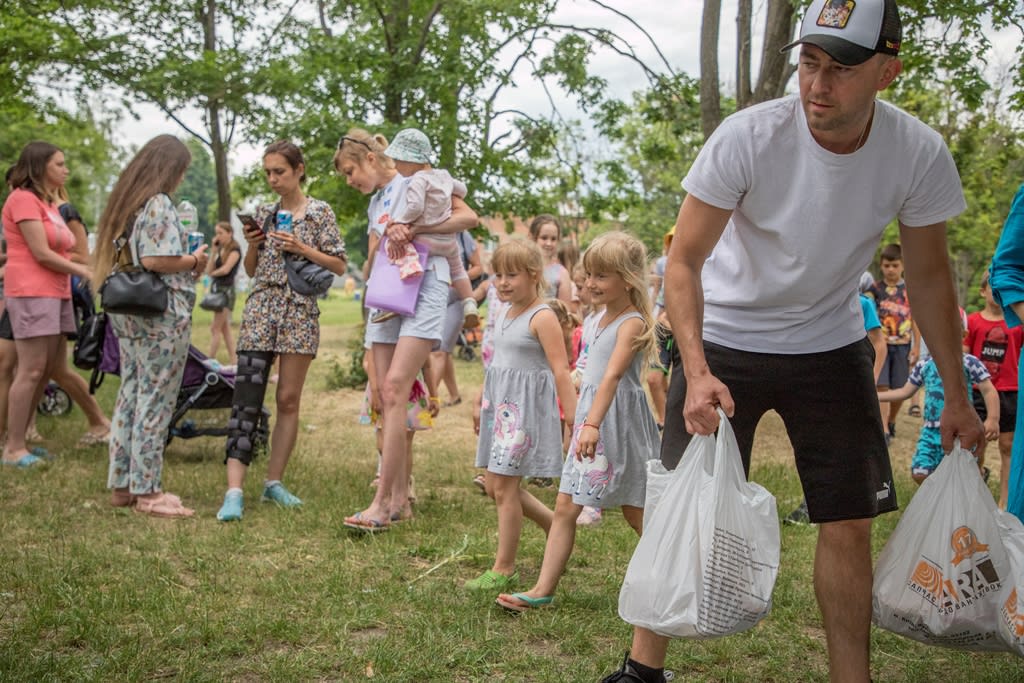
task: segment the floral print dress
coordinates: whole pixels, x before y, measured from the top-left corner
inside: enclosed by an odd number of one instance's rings
[[[257,351],[316,355],[319,342],[319,309],[315,297],[297,293],[288,284],[283,252],[274,245],[272,239],[268,239],[261,245],[251,291],[245,305],[237,347],[239,351]],[[339,233],[334,213],[328,203],[308,197],[305,217],[293,221],[293,233],[298,239],[328,256],[345,257],[345,247]],[[257,210],[253,218],[262,226],[275,211],[275,204],[263,204]]]
[[[110,313],[109,320],[119,340],[121,382],[112,417],[108,488],[128,488],[134,496],[161,492],[163,456],[167,430],[175,407],[187,356],[191,329],[191,312],[195,301],[194,276],[187,272],[160,275],[168,287],[168,308],[162,315],[150,317]],[[187,253],[187,233],[182,227],[170,197],[160,193],[149,200],[135,221],[129,245],[135,261],[148,256],[180,256]]]

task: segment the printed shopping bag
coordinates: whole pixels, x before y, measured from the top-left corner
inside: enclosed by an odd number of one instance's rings
[[[619,614],[624,621],[672,638],[711,638],[747,630],[768,614],[780,556],[780,532],[775,499],[764,487],[746,481],[735,435],[722,411],[718,436],[694,436],[653,511],[627,569],[619,600]]]
[[[959,649],[996,651],[1008,649],[999,634],[1000,593],[1009,570],[995,515],[998,511],[992,496],[982,479],[973,456],[957,444],[915,494],[878,559],[873,583],[873,621],[879,627],[927,644]]]
[[[1024,525],[1015,515],[1003,510],[996,510],[996,520],[999,527],[1000,535],[1007,557],[1008,566],[1000,599],[999,627],[1002,638],[1009,650],[1024,658]]]
[[[384,237],[380,242],[367,285],[365,302],[367,307],[394,312],[404,316],[414,315],[423,276],[418,275],[402,278],[399,265],[391,262],[387,255],[386,246],[387,241]],[[425,270],[428,252],[427,246],[411,242],[419,255],[420,264]]]

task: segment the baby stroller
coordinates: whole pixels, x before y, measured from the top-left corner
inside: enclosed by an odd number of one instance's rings
[[[201,352],[190,344],[180,388],[166,438],[168,444],[176,437],[187,439],[203,436],[226,436],[228,432],[227,424],[220,426],[198,426],[194,420],[184,418],[192,410],[231,409],[235,383],[235,373],[216,366]],[[90,384],[91,393],[100,386],[104,374],[119,374],[119,347],[116,335],[108,323],[106,328],[101,359],[94,371]],[[268,442],[270,413],[264,406],[255,434],[256,445],[263,448]]]

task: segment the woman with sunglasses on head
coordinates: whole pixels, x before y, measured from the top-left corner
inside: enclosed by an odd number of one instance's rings
[[[68,172],[63,151],[50,143],[34,141],[24,147],[10,177],[11,192],[3,206],[2,218],[8,258],[5,275],[5,301],[18,360],[8,399],[8,434],[2,457],[2,464],[28,468],[40,462],[40,457],[27,449],[25,438],[32,410],[40,399],[46,382],[60,362],[62,351],[66,362],[66,335],[76,332],[71,301],[70,274],[88,279],[92,274],[86,266],[73,262],[70,257],[76,239],[58,211],[57,192],[67,179]]]
[[[383,418],[382,454],[380,480],[374,499],[369,507],[345,519],[345,526],[359,531],[372,532],[387,529],[391,522],[410,518],[405,429],[406,404],[416,374],[426,361],[432,348],[441,338],[450,283],[447,260],[440,256],[430,256],[413,315],[397,317],[367,326],[366,339],[370,344]],[[361,129],[351,129],[340,141],[334,159],[335,168],[344,176],[348,185],[365,194],[372,194],[368,211],[370,237],[369,254],[375,253],[379,240],[385,236],[402,248],[416,236],[413,226],[390,223],[390,216],[396,204],[402,201],[407,179],[398,174],[391,159],[384,153],[388,141],[382,136],[370,134]],[[478,222],[476,214],[458,196],[452,196],[452,215],[445,222],[431,228],[431,232],[450,233],[473,228]]]
[[[286,489],[281,482],[297,438],[301,393],[309,367],[319,348],[319,311],[315,295],[301,294],[290,286],[285,261],[285,253],[299,256],[338,275],[344,274],[348,262],[332,208],[325,202],[306,196],[301,187],[306,178],[304,159],[300,149],[288,141],[279,141],[267,146],[262,160],[269,188],[279,197],[278,202],[261,205],[243,231],[248,247],[242,264],[253,283],[245,305],[237,345],[236,382],[226,450],[228,489],[217,517],[222,522],[241,520],[243,512],[243,483],[254,454],[269,370],[276,355],[279,359],[279,376],[276,394],[276,419],[270,443],[270,455],[261,500],[286,508],[300,506],[303,501]],[[292,219],[290,229],[278,221],[280,211],[290,212]]]

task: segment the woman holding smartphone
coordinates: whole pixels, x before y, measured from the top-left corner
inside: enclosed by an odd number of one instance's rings
[[[298,255],[339,275],[346,271],[345,249],[331,207],[325,202],[306,196],[301,187],[306,178],[303,154],[296,145],[282,140],[267,146],[262,160],[267,181],[279,201],[259,206],[252,220],[246,222],[244,236],[249,246],[242,263],[253,284],[244,308],[238,342],[236,381],[226,449],[228,489],[217,517],[219,521],[238,521],[243,513],[243,483],[254,454],[256,429],[259,423],[269,370],[275,357],[279,358],[279,378],[276,394],[276,420],[270,442],[270,455],[261,500],[285,507],[297,507],[303,502],[285,488],[281,481],[297,437],[300,397],[309,366],[317,352],[319,340],[319,311],[315,296],[299,294],[288,285],[284,254]],[[278,230],[278,211],[291,212],[292,223],[290,231]]]

